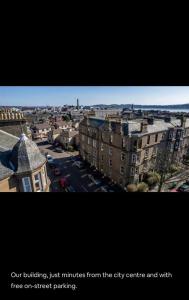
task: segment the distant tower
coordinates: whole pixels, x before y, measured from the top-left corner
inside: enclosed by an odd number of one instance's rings
[[[77,99],[77,110],[79,110],[79,99]]]
[[[132,111],[134,111],[134,105],[133,103],[131,107]]]

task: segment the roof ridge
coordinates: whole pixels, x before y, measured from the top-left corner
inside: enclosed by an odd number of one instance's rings
[[[19,147],[22,143],[24,145],[25,149],[25,153],[27,154],[26,159],[27,157],[27,162],[29,166],[30,171],[31,170],[31,166],[30,161],[28,154],[26,143],[28,140],[21,140],[19,141],[20,143]]]

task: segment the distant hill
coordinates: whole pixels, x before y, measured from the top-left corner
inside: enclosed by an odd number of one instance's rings
[[[137,109],[147,108],[152,109],[184,109],[189,109],[189,103],[185,104],[169,105],[134,105],[134,108]],[[109,109],[112,108],[118,109],[127,108],[131,108],[132,106],[132,104],[113,104],[109,105],[103,104],[100,104],[96,105],[92,105],[94,108],[97,107]]]

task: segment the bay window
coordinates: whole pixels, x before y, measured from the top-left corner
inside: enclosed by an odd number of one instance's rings
[[[22,179],[22,183],[24,192],[32,192],[31,184],[30,177],[23,177]]]

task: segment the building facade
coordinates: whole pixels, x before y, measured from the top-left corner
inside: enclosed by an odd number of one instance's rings
[[[158,169],[158,154],[163,153],[166,151],[174,164],[180,164],[189,148],[189,119],[176,119],[154,120],[154,118],[125,121],[118,116],[103,118],[99,118],[86,116],[79,126],[80,152],[82,158],[98,169],[102,173],[124,188],[129,183],[136,183],[142,181],[144,177],[149,171]]]
[[[37,139],[42,139],[47,137],[48,136],[48,132],[51,131],[51,125],[50,127],[49,123],[45,122],[43,123],[41,123],[31,126],[32,139],[34,140]]]
[[[79,131],[70,128],[68,129],[62,130],[61,134],[56,138],[56,139],[64,149],[68,150],[70,146],[75,147],[77,149],[79,146]]]

